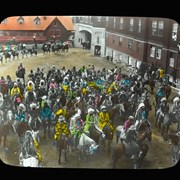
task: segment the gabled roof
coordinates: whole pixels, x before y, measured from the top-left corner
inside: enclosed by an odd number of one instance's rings
[[[73,21],[72,23],[72,18],[69,16],[38,16],[40,20],[40,24],[35,24],[34,21],[35,20],[37,16],[22,16],[24,19],[24,20],[23,24],[18,23],[18,19],[20,16],[14,16],[12,17],[8,17],[6,23],[0,24],[0,30],[45,30],[56,17],[62,24],[65,28],[65,29],[69,31],[73,31],[74,30]]]

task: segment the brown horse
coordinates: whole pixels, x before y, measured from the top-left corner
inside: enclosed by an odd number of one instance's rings
[[[171,94],[171,86],[166,84],[164,86],[163,84],[163,89],[165,92],[165,93],[167,100],[168,100]]]
[[[171,142],[170,144],[172,145],[171,150],[171,154],[172,162],[177,163],[179,162],[180,158],[180,133],[168,133],[164,139],[165,140],[170,140]]]
[[[144,142],[147,138],[150,143],[152,139],[152,131],[148,124],[144,123],[142,123],[139,127],[138,131],[137,132],[137,137],[136,137],[139,143],[140,152],[138,156],[139,157],[134,158],[134,168],[140,168],[142,165],[143,160],[147,154],[149,149],[148,145],[145,143]],[[113,149],[112,156],[112,164],[113,168],[117,168],[117,163],[120,158],[124,155],[129,158],[133,155],[132,150],[132,149],[134,149],[125,143],[117,143]],[[130,152],[131,150],[131,153],[129,154],[126,152]]]
[[[2,92],[4,98],[5,93],[6,94],[8,94],[9,90],[7,85],[3,84],[0,84],[0,92]]]
[[[148,80],[144,82],[143,86],[148,85],[149,85],[151,90],[151,94],[155,93],[154,92],[155,85],[155,81],[152,79],[148,79]]]
[[[59,155],[58,164],[60,165],[62,163],[61,158],[62,151],[64,150],[64,154],[65,162],[68,162],[67,158],[67,154],[69,145],[69,137],[65,134],[63,132],[63,135],[62,133],[57,141],[57,150],[59,150]]]
[[[0,125],[0,143],[3,139],[3,145],[6,149],[7,148],[6,143],[7,138],[11,129],[12,129],[12,125],[9,123],[8,123],[4,125]]]

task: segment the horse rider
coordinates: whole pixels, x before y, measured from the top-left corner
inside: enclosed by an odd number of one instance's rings
[[[89,131],[92,124],[95,120],[95,110],[92,108],[88,108],[88,115],[87,113],[84,127],[84,133],[89,134]]]
[[[0,83],[0,93],[1,91],[1,85],[5,85],[6,84],[6,80],[5,80],[4,76],[1,76]]]
[[[160,86],[157,92],[156,93],[155,97],[156,103],[156,107],[158,107],[160,103],[161,98],[164,97],[165,97],[165,92],[163,86]]]
[[[71,125],[69,129],[70,129],[72,137],[73,137],[73,142],[75,148],[77,146],[77,142],[81,135],[83,131],[82,131],[84,126],[84,122],[81,118],[81,115],[78,113],[77,113],[72,117],[71,121]]]
[[[56,83],[54,78],[52,79],[51,80],[51,81],[49,85],[49,89],[58,89],[58,86],[57,81]]]
[[[172,112],[179,112],[180,108],[180,97],[175,97],[173,100],[172,106],[171,109]]]
[[[138,129],[142,122],[147,122],[151,128],[151,125],[148,119],[148,113],[145,107],[145,105],[142,101],[138,106],[138,107],[135,114],[135,121],[136,119],[135,125],[137,129]]]
[[[164,118],[165,113],[168,113],[169,111],[169,105],[167,101],[166,97],[163,97],[161,100],[160,106],[158,110],[156,112],[156,119],[159,119],[160,120]]]
[[[125,122],[123,126],[123,129],[120,136],[121,140],[120,138],[122,144],[123,140],[127,140],[126,139],[127,132],[130,127],[130,126],[134,124],[134,118],[131,114]]]
[[[18,107],[18,110],[16,114],[15,115],[15,120],[19,121],[20,122],[27,122],[26,119],[26,112],[25,114],[26,110],[26,106],[22,103],[20,103]]]
[[[12,88],[10,93],[12,98],[13,99],[15,95],[18,95],[16,94],[20,95],[20,96],[22,100],[22,95],[19,87],[18,86],[18,85],[15,81],[13,88]]]
[[[33,81],[31,80],[29,80],[25,89],[25,91],[35,91],[35,85]]]
[[[57,141],[62,134],[68,135],[67,136],[69,139],[71,134],[66,121],[65,122],[65,118],[62,114],[60,117],[59,115],[58,121],[56,123],[54,129],[55,127],[54,141],[55,139],[55,146],[57,143]]]
[[[50,123],[51,122],[53,118],[52,111],[50,107],[47,102],[46,100],[44,103],[44,105],[40,113],[40,117],[42,121],[42,122],[46,121],[47,118],[49,125]]]
[[[114,130],[113,126],[110,121],[110,116],[108,112],[107,111],[107,107],[104,105],[103,105],[100,110],[100,111],[98,115],[99,118],[98,125],[101,130],[103,130],[103,129],[107,124],[109,126],[112,132],[113,132],[113,128]]]

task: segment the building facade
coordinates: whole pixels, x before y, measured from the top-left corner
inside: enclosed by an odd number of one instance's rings
[[[180,36],[180,28],[179,24],[175,20],[166,18],[160,18],[138,17],[123,17],[89,16],[83,16],[81,17],[77,17],[74,21],[76,25],[75,38],[75,46],[80,47],[81,42],[87,40],[92,43],[90,47],[91,52],[95,55],[95,48],[98,44],[101,48],[101,52],[100,56],[105,57],[113,61],[119,62],[119,61],[131,66],[138,67],[143,62],[150,64],[154,63],[157,67],[161,66],[167,74],[171,74],[171,72],[175,69],[178,78],[180,78],[179,46]],[[98,40],[98,37],[102,40],[97,44]],[[101,39],[101,38],[105,37],[105,40]]]
[[[71,16],[15,16],[13,17],[9,17],[3,20],[0,25],[0,44],[15,43],[33,43],[31,42],[42,43],[48,41],[63,41],[72,40],[74,35],[74,27]]]

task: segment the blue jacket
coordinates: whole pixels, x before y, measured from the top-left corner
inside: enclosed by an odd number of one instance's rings
[[[42,120],[45,120],[45,118],[49,118],[47,119],[52,120],[53,119],[52,114],[51,108],[48,106],[47,106],[43,108],[41,112],[40,116]]]

